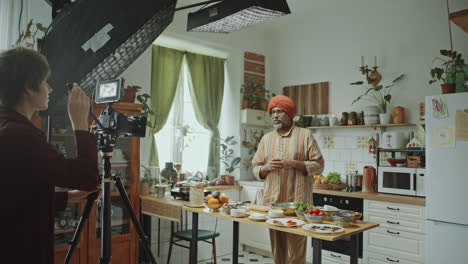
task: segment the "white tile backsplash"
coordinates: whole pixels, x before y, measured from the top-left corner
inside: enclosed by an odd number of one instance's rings
[[[348,149],[352,149],[356,147],[356,136],[346,136],[345,139],[345,143],[344,147]]]
[[[342,149],[345,148],[345,143],[346,141],[344,136],[335,136],[334,139],[334,147],[338,149]]]
[[[351,159],[349,160],[356,162],[362,162],[363,160],[363,153],[362,149],[353,149],[349,152],[351,152]]]
[[[339,149],[338,152],[339,156],[338,160],[341,161],[350,161],[351,159],[351,152],[353,152],[349,149]]]

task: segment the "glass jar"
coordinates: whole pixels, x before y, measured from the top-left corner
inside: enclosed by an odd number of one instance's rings
[[[165,167],[161,172],[161,178],[172,187],[177,183],[177,177],[178,175],[176,170],[174,169],[173,164],[172,162],[167,162],[165,163]]]

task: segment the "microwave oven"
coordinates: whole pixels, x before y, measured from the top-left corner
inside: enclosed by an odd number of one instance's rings
[[[420,196],[425,197],[425,169],[423,168],[390,167],[378,167],[378,192],[396,194],[405,195]]]

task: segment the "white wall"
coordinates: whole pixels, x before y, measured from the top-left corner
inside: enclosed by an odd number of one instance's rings
[[[330,81],[330,113],[339,114],[344,111],[362,110],[367,102],[351,106],[351,102],[364,91],[361,87],[348,85],[349,83],[364,79],[358,69],[361,63],[361,56],[365,56],[365,63],[373,67],[373,57],[377,56],[379,69],[383,77],[382,83],[387,83],[403,72],[408,76],[393,91],[392,106],[402,105],[409,111],[409,122],[418,122],[418,103],[423,101],[424,95],[441,94],[440,84],[429,85],[429,73],[433,58],[438,55],[440,49],[450,48],[445,1],[437,0],[355,0],[351,1],[333,0],[297,0],[288,1],[294,15],[285,17],[282,21],[272,21],[271,25],[277,28],[277,41],[274,48],[276,56],[272,57],[274,68],[271,83],[276,90],[288,85],[326,81]],[[468,56],[468,35],[452,23],[454,48]],[[468,7],[468,0],[450,0],[451,10],[459,10]]]
[[[418,123],[418,103],[423,101],[425,95],[440,94],[439,83],[429,85],[429,71],[432,66],[432,61],[441,49],[450,48],[445,1],[439,0],[355,0],[351,1],[333,0],[289,0],[292,14],[230,34],[192,33],[186,32],[186,22],[188,10],[177,12],[173,22],[158,40],[163,45],[216,56],[227,57],[228,82],[220,126],[222,136],[239,134],[240,93],[239,88],[243,79],[243,52],[250,51],[266,55],[266,87],[277,92],[287,85],[326,81],[330,81],[330,112],[340,116],[340,112],[362,110],[366,105],[365,101],[352,106],[351,101],[363,92],[362,88],[348,85],[352,81],[363,80],[363,76],[358,71],[361,61],[361,56],[365,56],[366,64],[373,65],[373,57],[378,55],[378,65],[383,76],[382,83],[386,83],[403,72],[408,77],[393,90],[391,107],[400,105],[406,108],[409,123]],[[148,49],[123,75],[128,84],[139,84],[147,90],[150,86],[151,53]],[[50,7],[43,1],[30,1],[30,12],[32,17],[46,24],[50,21]],[[468,35],[452,23],[454,49],[463,53],[468,58]],[[468,8],[468,2],[464,0],[450,0],[451,12]],[[147,143],[144,139],[141,146],[141,158],[143,164],[147,161]],[[178,6],[199,2],[194,0],[181,0]]]

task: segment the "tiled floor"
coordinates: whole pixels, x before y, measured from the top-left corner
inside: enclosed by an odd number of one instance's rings
[[[273,260],[270,258],[259,255],[253,253],[245,252],[239,252],[239,264],[273,264]],[[232,255],[225,255],[227,256],[218,257],[217,259],[217,263],[221,264],[225,264],[232,263]],[[199,261],[200,264],[211,264],[214,262],[211,260],[207,260],[203,261]]]

